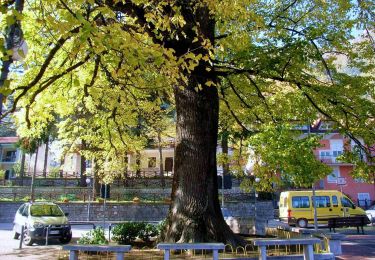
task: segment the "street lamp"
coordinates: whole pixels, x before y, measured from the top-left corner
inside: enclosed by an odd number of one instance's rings
[[[87,216],[87,221],[91,220],[90,219],[90,203],[91,199],[90,192],[90,185],[91,181],[90,178],[86,178],[86,183],[88,187],[87,192],[88,190],[88,201]]]
[[[255,185],[253,185],[254,193],[254,212],[253,225],[253,229],[255,235],[256,233],[256,207],[257,199],[258,195],[256,191]],[[259,177],[255,177],[254,180],[255,183],[259,183],[260,182],[260,178]]]

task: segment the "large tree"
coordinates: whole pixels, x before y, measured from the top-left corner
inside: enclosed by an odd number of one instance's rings
[[[12,92],[15,98],[13,113],[17,107],[24,107],[19,114],[25,119],[22,128],[25,135],[37,135],[48,122],[53,121],[52,114],[58,114],[67,128],[80,127],[87,145],[92,147],[109,161],[136,146],[131,129],[137,126],[137,117],[141,110],[151,111],[151,106],[161,106],[156,102],[150,102],[150,96],[158,95],[169,98],[176,108],[176,147],[172,199],[164,240],[181,242],[200,241],[220,241],[234,244],[241,243],[225,223],[220,209],[217,189],[216,152],[220,99],[237,123],[249,134],[259,133],[271,125],[277,125],[294,120],[307,123],[319,116],[335,123],[338,129],[352,137],[362,136],[367,143],[374,143],[374,53],[371,35],[373,22],[364,20],[373,10],[373,1],[325,0],[294,0],[286,1],[247,0],[241,1],[219,0],[170,0],[166,1],[136,0],[52,0],[45,4],[41,1],[30,1],[23,16],[25,36],[32,47],[28,61],[28,70],[21,80],[4,89],[3,93]],[[84,120],[70,121],[77,108],[91,116]],[[364,145],[357,140],[359,147],[371,155]],[[367,31],[363,37],[360,32],[364,27]]]

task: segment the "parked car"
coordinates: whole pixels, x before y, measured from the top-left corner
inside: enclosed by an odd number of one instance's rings
[[[372,205],[369,209],[365,211],[367,216],[368,216],[369,219],[372,224],[375,223],[375,205]]]
[[[24,226],[23,241],[24,244],[30,246],[35,242],[46,239],[47,232],[48,230],[48,239],[58,239],[62,243],[69,243],[72,237],[71,227],[67,219],[68,214],[63,212],[59,206],[51,202],[36,202],[32,203],[25,203],[18,208],[13,223],[14,239],[18,239],[22,231],[22,226]]]

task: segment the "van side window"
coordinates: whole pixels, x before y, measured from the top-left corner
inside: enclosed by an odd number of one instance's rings
[[[338,207],[338,201],[337,196],[332,196],[332,206],[334,207]]]
[[[331,206],[330,201],[330,197],[328,196],[315,196],[316,203],[316,207],[319,208],[329,207]]]
[[[310,207],[310,203],[309,198],[308,196],[293,196],[292,199],[292,207],[295,208],[308,208]]]

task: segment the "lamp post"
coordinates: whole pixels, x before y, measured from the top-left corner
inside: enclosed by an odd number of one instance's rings
[[[87,221],[90,221],[90,203],[91,199],[90,192],[90,185],[91,181],[90,178],[86,178],[86,183],[88,187],[88,201],[87,216]]]
[[[256,234],[256,209],[257,197],[258,195],[256,191],[255,185],[253,185],[254,193],[254,211],[253,228],[254,234]],[[259,183],[260,182],[260,178],[259,177],[255,177],[254,180],[255,183]]]
[[[224,208],[224,172],[222,172],[222,179],[221,177],[222,181],[221,189],[222,191],[222,208]]]

